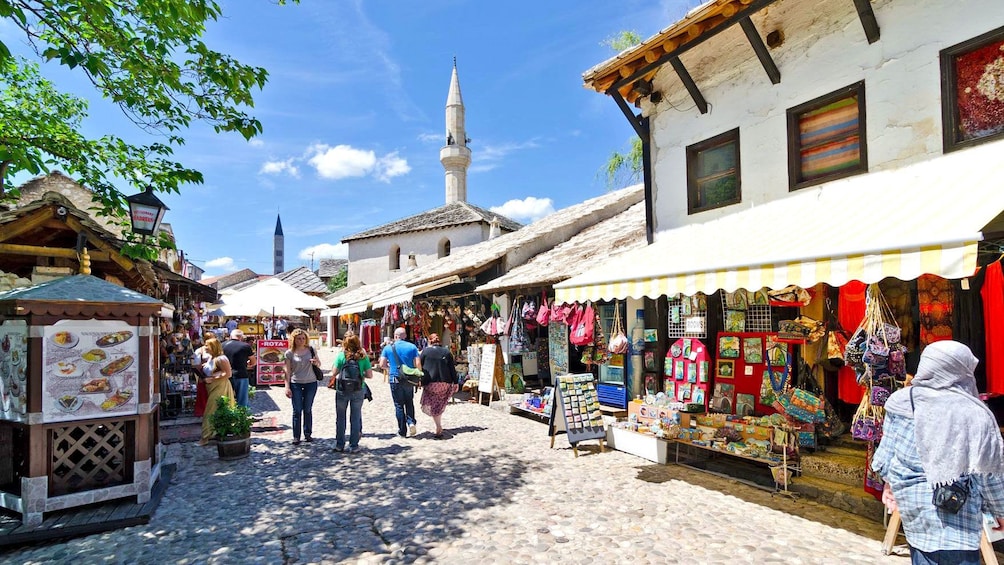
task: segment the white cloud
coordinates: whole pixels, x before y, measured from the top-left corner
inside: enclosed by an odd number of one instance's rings
[[[259,170],[259,174],[279,174],[285,172],[294,177],[299,178],[299,169],[294,163],[294,159],[290,158],[283,161],[266,161]]]
[[[348,244],[335,244],[324,243],[312,246],[299,251],[298,258],[302,260],[313,260],[333,258],[340,259],[347,259],[348,255]]]
[[[313,166],[322,178],[333,180],[339,180],[345,178],[365,176],[374,169],[377,159],[375,153],[371,150],[364,150],[356,149],[348,145],[339,145],[332,147],[322,144],[315,144],[308,148],[307,152],[309,156],[308,163]]]
[[[418,140],[424,143],[443,143],[445,140],[445,136],[441,133],[436,133],[426,132],[418,135]]]
[[[524,142],[508,142],[500,144],[490,144],[480,147],[473,151],[473,160],[470,172],[475,173],[488,171],[497,168],[506,157],[511,153],[522,150],[541,147],[537,141],[532,139]]]
[[[257,138],[253,138],[248,141],[249,145],[253,147],[260,147],[264,146],[264,142],[261,139]]]
[[[382,157],[378,160],[375,173],[377,178],[382,181],[387,182],[394,177],[403,175],[408,173],[411,169],[406,160],[398,156],[398,152],[393,152]]]
[[[548,198],[538,198],[530,196],[520,200],[515,199],[507,201],[502,205],[489,208],[491,211],[521,222],[531,223],[544,217],[554,212],[553,203],[552,199]]]
[[[225,257],[227,256],[206,261],[205,266],[207,270],[218,270],[224,272],[232,272],[238,270],[234,260],[230,257]]]

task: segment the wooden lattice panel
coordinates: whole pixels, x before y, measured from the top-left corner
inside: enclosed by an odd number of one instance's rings
[[[110,423],[80,424],[51,430],[51,492],[56,495],[119,485],[127,482],[127,429],[126,422],[112,422]]]

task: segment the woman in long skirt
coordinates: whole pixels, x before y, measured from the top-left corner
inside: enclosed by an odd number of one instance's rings
[[[205,349],[212,357],[209,374],[203,379],[206,384],[207,392],[207,400],[202,422],[202,432],[200,446],[207,446],[215,435],[212,430],[211,421],[212,414],[217,410],[217,399],[225,396],[233,400],[235,396],[230,380],[232,370],[228,358],[224,355],[221,344],[216,338],[206,341]]]
[[[434,333],[429,336],[429,346],[423,349],[420,355],[420,364],[426,374],[423,380],[421,403],[421,410],[433,419],[436,427],[434,439],[444,439],[441,418],[448,402],[457,391],[457,385],[458,381],[454,359],[449,349],[441,345],[441,337]]]

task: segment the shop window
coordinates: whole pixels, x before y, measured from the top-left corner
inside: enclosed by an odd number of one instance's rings
[[[970,40],[944,50],[940,53],[942,80],[943,132],[944,151],[949,151],[1004,137],[1004,26]]]
[[[739,129],[736,129],[687,147],[688,199],[688,213],[692,214],[736,203],[741,202],[740,177]]]
[[[438,251],[438,257],[442,258],[450,255],[451,251],[451,243],[448,238],[444,238],[439,242]]]
[[[865,125],[865,102],[864,81],[852,85],[790,109],[787,113],[789,145],[789,189],[793,190],[852,175],[867,172],[867,159]]]
[[[400,260],[401,256],[400,247],[394,244],[389,251],[389,268],[392,272],[400,269]]]

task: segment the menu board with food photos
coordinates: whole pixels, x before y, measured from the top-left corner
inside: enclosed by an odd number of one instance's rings
[[[256,344],[257,366],[257,384],[262,385],[279,385],[284,384],[285,356],[285,351],[289,349],[289,340],[257,340]]]
[[[711,378],[710,352],[703,342],[696,338],[684,337],[678,339],[672,343],[666,355],[664,369],[664,393],[682,403],[707,405],[710,395],[708,394]]]
[[[19,422],[27,422],[27,367],[28,335],[27,323],[23,320],[7,320],[0,327],[0,419]]]
[[[134,414],[138,413],[139,354],[139,328],[117,320],[63,320],[43,328],[42,373],[42,412],[45,423]]]

